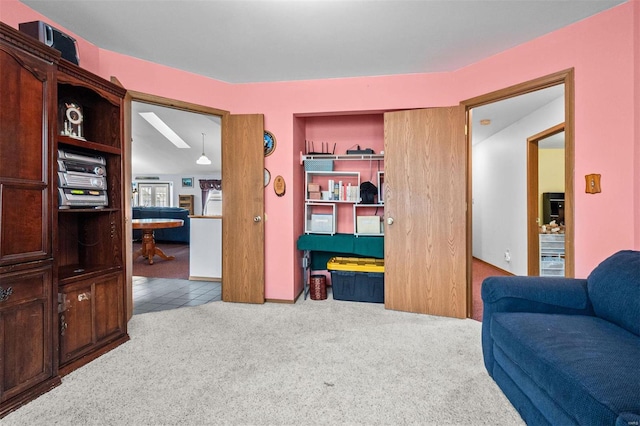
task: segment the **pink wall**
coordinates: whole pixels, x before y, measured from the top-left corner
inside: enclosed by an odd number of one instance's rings
[[[571,67],[575,67],[575,218],[576,276],[585,276],[605,257],[620,249],[640,247],[632,232],[640,219],[634,203],[640,186],[634,186],[634,126],[638,115],[633,94],[634,80],[634,29],[633,16],[640,3],[634,2],[625,4],[573,25],[562,29],[456,72],[458,88],[467,93],[461,97],[470,97]],[[584,193],[584,176],[590,173],[602,173],[602,194],[590,195]],[[612,224],[604,230],[602,224]]]
[[[80,40],[81,64],[106,78],[113,74],[129,89],[228,110],[234,113],[265,113],[265,127],[277,136],[277,149],[264,161],[273,176],[282,175],[288,185],[285,197],[276,197],[270,184],[266,190],[266,298],[292,300],[301,288],[298,253],[295,249],[295,240],[302,230],[302,167],[299,162],[306,129],[298,116],[347,112],[377,112],[386,110],[455,105],[466,99],[571,67],[575,67],[576,135],[575,180],[576,184],[576,275],[584,277],[605,257],[618,250],[631,248],[640,249],[640,171],[640,151],[638,147],[640,103],[634,77],[640,69],[639,62],[640,3],[635,0],[452,73],[402,75],[362,78],[231,85],[99,49]],[[1,20],[17,28],[18,22],[43,18],[15,0],[2,0]],[[584,174],[602,173],[602,193],[594,195],[583,194]]]
[[[635,5],[634,12],[634,60],[635,58],[634,75],[636,76],[635,83],[634,97],[635,101],[635,133],[633,138],[635,146],[635,183],[634,187],[635,201],[634,207],[635,221],[635,247],[640,248],[640,119],[637,118],[640,114],[640,83],[637,78],[640,74],[640,0],[633,0]]]
[[[371,111],[452,105],[473,97],[569,68],[575,68],[575,127],[576,145],[575,172],[576,275],[583,278],[603,259],[617,250],[640,247],[633,230],[640,226],[636,197],[640,190],[633,167],[637,161],[634,143],[634,135],[637,101],[634,96],[634,19],[640,4],[634,2],[625,4],[452,73],[237,85],[238,109],[250,108],[278,118],[277,128],[271,127],[279,136],[293,139],[294,127],[292,115],[361,111]],[[589,196],[583,192],[584,174],[602,173],[603,193]],[[289,180],[302,173],[295,161],[283,165],[282,175]],[[297,201],[286,214],[293,212],[296,217],[302,217],[302,203]],[[292,238],[296,238],[302,229],[296,221],[295,225]],[[295,158],[303,141],[293,141]],[[290,288],[287,282],[280,290],[287,293]],[[285,168],[294,163],[293,170]],[[616,206],[614,217],[611,206]]]

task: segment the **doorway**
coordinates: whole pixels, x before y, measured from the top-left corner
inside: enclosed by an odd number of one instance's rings
[[[527,165],[528,208],[527,212],[528,240],[528,276],[564,276],[564,241],[565,225],[564,202],[565,194],[564,179],[565,135],[564,122],[533,135],[527,139],[528,158]]]
[[[221,120],[227,112],[211,108],[137,92],[128,92],[125,101],[125,140],[132,142],[125,145],[125,156],[124,173],[129,193],[125,194],[125,210],[128,216],[128,223],[131,223],[133,212],[132,208],[136,195],[140,195],[141,185],[149,184],[157,191],[157,185],[167,180],[171,181],[164,205],[179,206],[178,197],[185,194],[193,195],[198,201],[195,205],[195,213],[202,214],[200,198],[201,191],[198,182],[198,177],[221,178],[220,158],[221,154]],[[185,124],[194,128],[190,133],[177,130],[192,149],[179,151],[175,154],[169,154],[151,159],[159,152],[158,144],[173,145],[156,127],[144,120],[146,134],[134,133],[133,116],[139,121],[140,112],[153,112],[161,118],[164,111],[170,116],[166,120],[169,127],[174,127],[171,119],[187,120],[185,116],[193,119]],[[126,254],[127,304],[128,318],[134,314],[133,301],[134,294],[132,245],[128,245]],[[162,173],[162,168],[149,168],[158,163],[173,166],[179,163],[193,163],[192,170],[177,170],[167,173]],[[171,255],[181,254],[186,258],[186,264],[184,258],[181,268],[189,270],[189,245],[176,243]],[[212,160],[211,170],[197,173],[196,161],[203,152]],[[133,241],[132,229],[129,225],[126,230],[127,241]],[[194,158],[180,160],[181,156],[185,155],[189,150]],[[135,156],[131,154],[135,144],[140,149]],[[136,291],[140,286],[140,278],[135,284]],[[157,280],[162,278],[150,277],[149,280]],[[153,287],[156,291],[159,286],[155,283]],[[194,293],[191,284],[189,294]],[[151,294],[147,289],[143,289],[146,294]],[[192,299],[184,302],[196,303]],[[159,261],[152,266],[160,266]],[[212,283],[219,287],[221,283]],[[205,294],[199,294],[200,299]],[[218,287],[217,292],[222,293]]]
[[[472,139],[475,127],[482,126],[479,122],[483,117],[479,116],[480,107],[489,106],[524,95],[531,94],[558,86],[562,88],[564,93],[561,105],[564,113],[565,131],[565,154],[564,158],[565,172],[564,182],[566,190],[564,210],[566,227],[565,240],[565,276],[572,277],[574,273],[573,242],[573,188],[574,154],[573,145],[574,95],[573,68],[464,101],[460,104],[465,106],[467,114],[468,168],[467,197],[467,279],[468,291],[467,304],[468,316],[472,317],[474,296],[479,292],[479,288],[473,288],[473,272],[472,263],[474,256],[474,250],[482,249],[486,251],[486,247],[481,246],[488,240],[499,240],[499,245],[489,251],[490,255],[501,268],[510,273],[527,276],[528,248],[527,208],[526,159],[527,146],[525,138],[536,132],[531,132],[526,135],[520,147],[522,154],[522,167],[515,165],[506,156],[501,162],[501,167],[520,169],[522,184],[518,186],[516,197],[521,200],[519,209],[524,212],[513,224],[508,223],[512,218],[500,214],[500,207],[506,203],[506,195],[497,190],[492,193],[486,192],[482,195],[477,194],[483,182],[476,182],[474,171],[482,167],[486,170],[492,166],[482,163],[482,159],[473,155],[474,147]],[[496,237],[505,224],[516,227],[519,237],[508,244]],[[480,226],[479,220],[484,220],[484,225],[490,228],[483,241],[477,238],[478,234],[474,228]],[[494,215],[477,216],[487,205],[493,209]],[[512,244],[517,247],[524,245],[524,249],[518,249],[515,259]],[[524,124],[516,120],[515,127]],[[488,160],[496,160],[489,155]]]

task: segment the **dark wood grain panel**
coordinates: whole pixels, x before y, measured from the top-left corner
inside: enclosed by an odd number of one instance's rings
[[[0,302],[0,359],[2,373],[0,377],[0,401],[6,401],[31,388],[53,375],[53,354],[52,350],[53,332],[52,325],[51,264],[33,269],[0,275],[0,286],[5,291],[11,288],[11,294]]]

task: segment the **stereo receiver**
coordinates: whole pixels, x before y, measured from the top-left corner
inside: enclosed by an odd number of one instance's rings
[[[103,176],[96,176],[95,174],[74,172],[68,172],[58,171],[58,183],[59,187],[68,188],[79,188],[94,189],[107,190],[107,185],[106,178]]]
[[[107,195],[106,191],[86,189],[58,188],[59,194],[59,209],[67,209],[73,207],[90,207],[101,208],[108,205]]]
[[[106,171],[104,166],[99,165],[91,163],[85,163],[58,159],[58,170],[61,172],[74,172],[96,176],[102,176],[106,175]]]
[[[86,154],[74,151],[71,151],[63,149],[58,149],[58,158],[65,160],[72,160],[81,162],[86,163],[93,163],[97,164],[106,165],[106,161],[104,157],[100,155],[96,155]]]

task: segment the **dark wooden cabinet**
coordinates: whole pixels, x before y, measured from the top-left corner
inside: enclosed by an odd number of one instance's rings
[[[122,109],[125,90],[63,59],[59,52],[0,22],[0,417],[60,383],[60,376],[88,362],[127,340],[125,285],[123,186]],[[61,208],[58,191],[58,149],[74,150],[89,155],[99,155],[105,159],[108,205],[101,208]],[[70,99],[83,107],[83,139],[61,134],[59,102]]]
[[[117,341],[123,334],[125,330],[124,317],[123,276],[120,272],[96,278],[72,283],[62,287],[59,300],[62,307],[60,315],[60,361],[63,366],[76,359],[90,352],[98,345],[108,343],[112,340]]]
[[[2,344],[0,348],[0,359],[2,360],[0,401],[4,402],[51,378],[53,373],[52,341],[53,343],[51,293],[52,267],[50,262],[44,262],[41,266],[20,271],[0,274],[0,323],[0,330],[2,337]]]
[[[23,39],[12,40],[3,30],[0,34],[0,103],[1,107],[0,122],[0,182],[2,194],[1,201],[0,265],[50,258],[52,254],[51,245],[51,191],[48,172],[51,139],[53,134],[48,125],[51,120],[55,119],[54,96],[55,83],[53,57],[49,57]],[[23,42],[30,51],[19,49],[9,41]],[[34,56],[39,53],[43,56]]]
[[[57,339],[54,311],[55,283],[53,279],[53,254],[52,199],[53,187],[49,173],[52,151],[53,130],[49,125],[55,118],[55,63],[59,57],[58,53],[0,23],[0,417],[59,383],[56,352]]]

